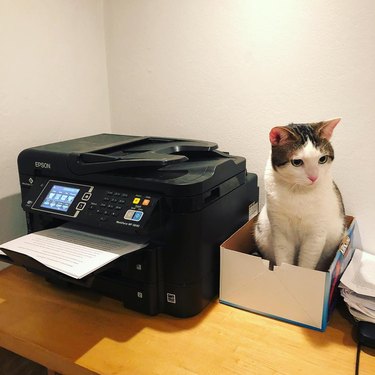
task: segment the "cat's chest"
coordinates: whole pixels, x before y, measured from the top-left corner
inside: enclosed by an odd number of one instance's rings
[[[297,220],[307,216],[313,216],[321,215],[323,210],[330,210],[330,207],[334,198],[330,189],[312,189],[311,191],[303,192],[296,192],[288,189],[278,188],[273,191],[268,197],[268,205],[273,211],[277,211]]]

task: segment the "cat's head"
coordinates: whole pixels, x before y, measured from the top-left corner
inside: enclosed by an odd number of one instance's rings
[[[272,147],[271,157],[272,167],[283,180],[293,185],[306,186],[315,186],[328,175],[334,156],[334,151],[330,142],[334,129],[339,122],[340,118],[315,123],[299,124],[292,124],[285,126],[274,127],[270,132],[269,136]]]

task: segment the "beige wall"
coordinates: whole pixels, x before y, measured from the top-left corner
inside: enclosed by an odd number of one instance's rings
[[[348,213],[358,217],[364,247],[375,252],[375,198],[373,192],[375,181],[374,161],[375,117],[375,2],[371,0],[247,0],[190,0],[186,1],[160,0],[149,1],[143,0],[0,0],[0,128],[2,181],[0,185],[0,242],[24,232],[23,214],[19,206],[19,191],[16,162],[19,151],[34,145],[108,131],[122,133],[196,138],[218,142],[221,149],[246,157],[249,170],[259,174],[261,190],[263,169],[269,151],[268,132],[273,125],[291,122],[322,120],[340,115],[343,119],[333,139],[336,152],[335,171],[336,180],[343,194]]]
[[[1,147],[0,158],[1,172],[0,195],[0,243],[25,231],[24,215],[20,207],[19,187],[16,160],[18,154],[22,149],[36,145],[110,130],[110,125],[103,23],[102,0],[62,0],[54,1],[32,0],[0,0],[0,141]]]
[[[336,181],[341,189],[348,213],[358,217],[364,247],[375,252],[375,197],[373,193],[375,184],[375,148],[373,142],[375,138],[375,2],[371,0],[261,0],[235,1],[231,0],[147,1],[134,0],[122,1],[105,1],[105,23],[112,124],[112,131],[122,133],[198,138],[217,142],[222,149],[247,157],[248,169],[257,173],[261,178],[261,190],[263,169],[269,151],[268,132],[272,126],[292,122],[317,121],[339,116],[343,119],[336,131],[333,141],[336,152],[335,171]]]

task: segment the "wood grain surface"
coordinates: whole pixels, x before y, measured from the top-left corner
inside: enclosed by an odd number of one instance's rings
[[[356,345],[352,337],[352,326],[339,309],[334,312],[326,332],[322,333],[226,306],[214,301],[199,315],[184,320],[160,314],[154,318],[125,309],[120,302],[103,297],[88,290],[66,289],[49,284],[43,278],[15,266],[0,271],[0,346],[63,374],[157,374],[206,374],[302,374],[349,375],[354,374],[356,351]],[[366,349],[361,355],[360,375],[375,375],[375,350]]]

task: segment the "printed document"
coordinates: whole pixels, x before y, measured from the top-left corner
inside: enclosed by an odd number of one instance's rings
[[[26,255],[34,259],[52,269],[60,272],[76,279],[80,279],[86,276],[123,255],[136,251],[147,246],[147,243],[136,243],[79,230],[68,227],[61,226],[56,228],[41,231],[23,236],[0,245],[1,248],[6,249]]]
[[[341,278],[340,289],[341,287],[341,294],[348,307],[350,312],[354,317],[356,319],[375,323],[375,276],[374,272],[375,266],[375,255],[356,249],[351,261]]]
[[[348,266],[343,275],[341,279],[341,283],[345,285],[346,287],[359,294],[367,296],[375,297],[375,255],[356,249],[351,261]]]

